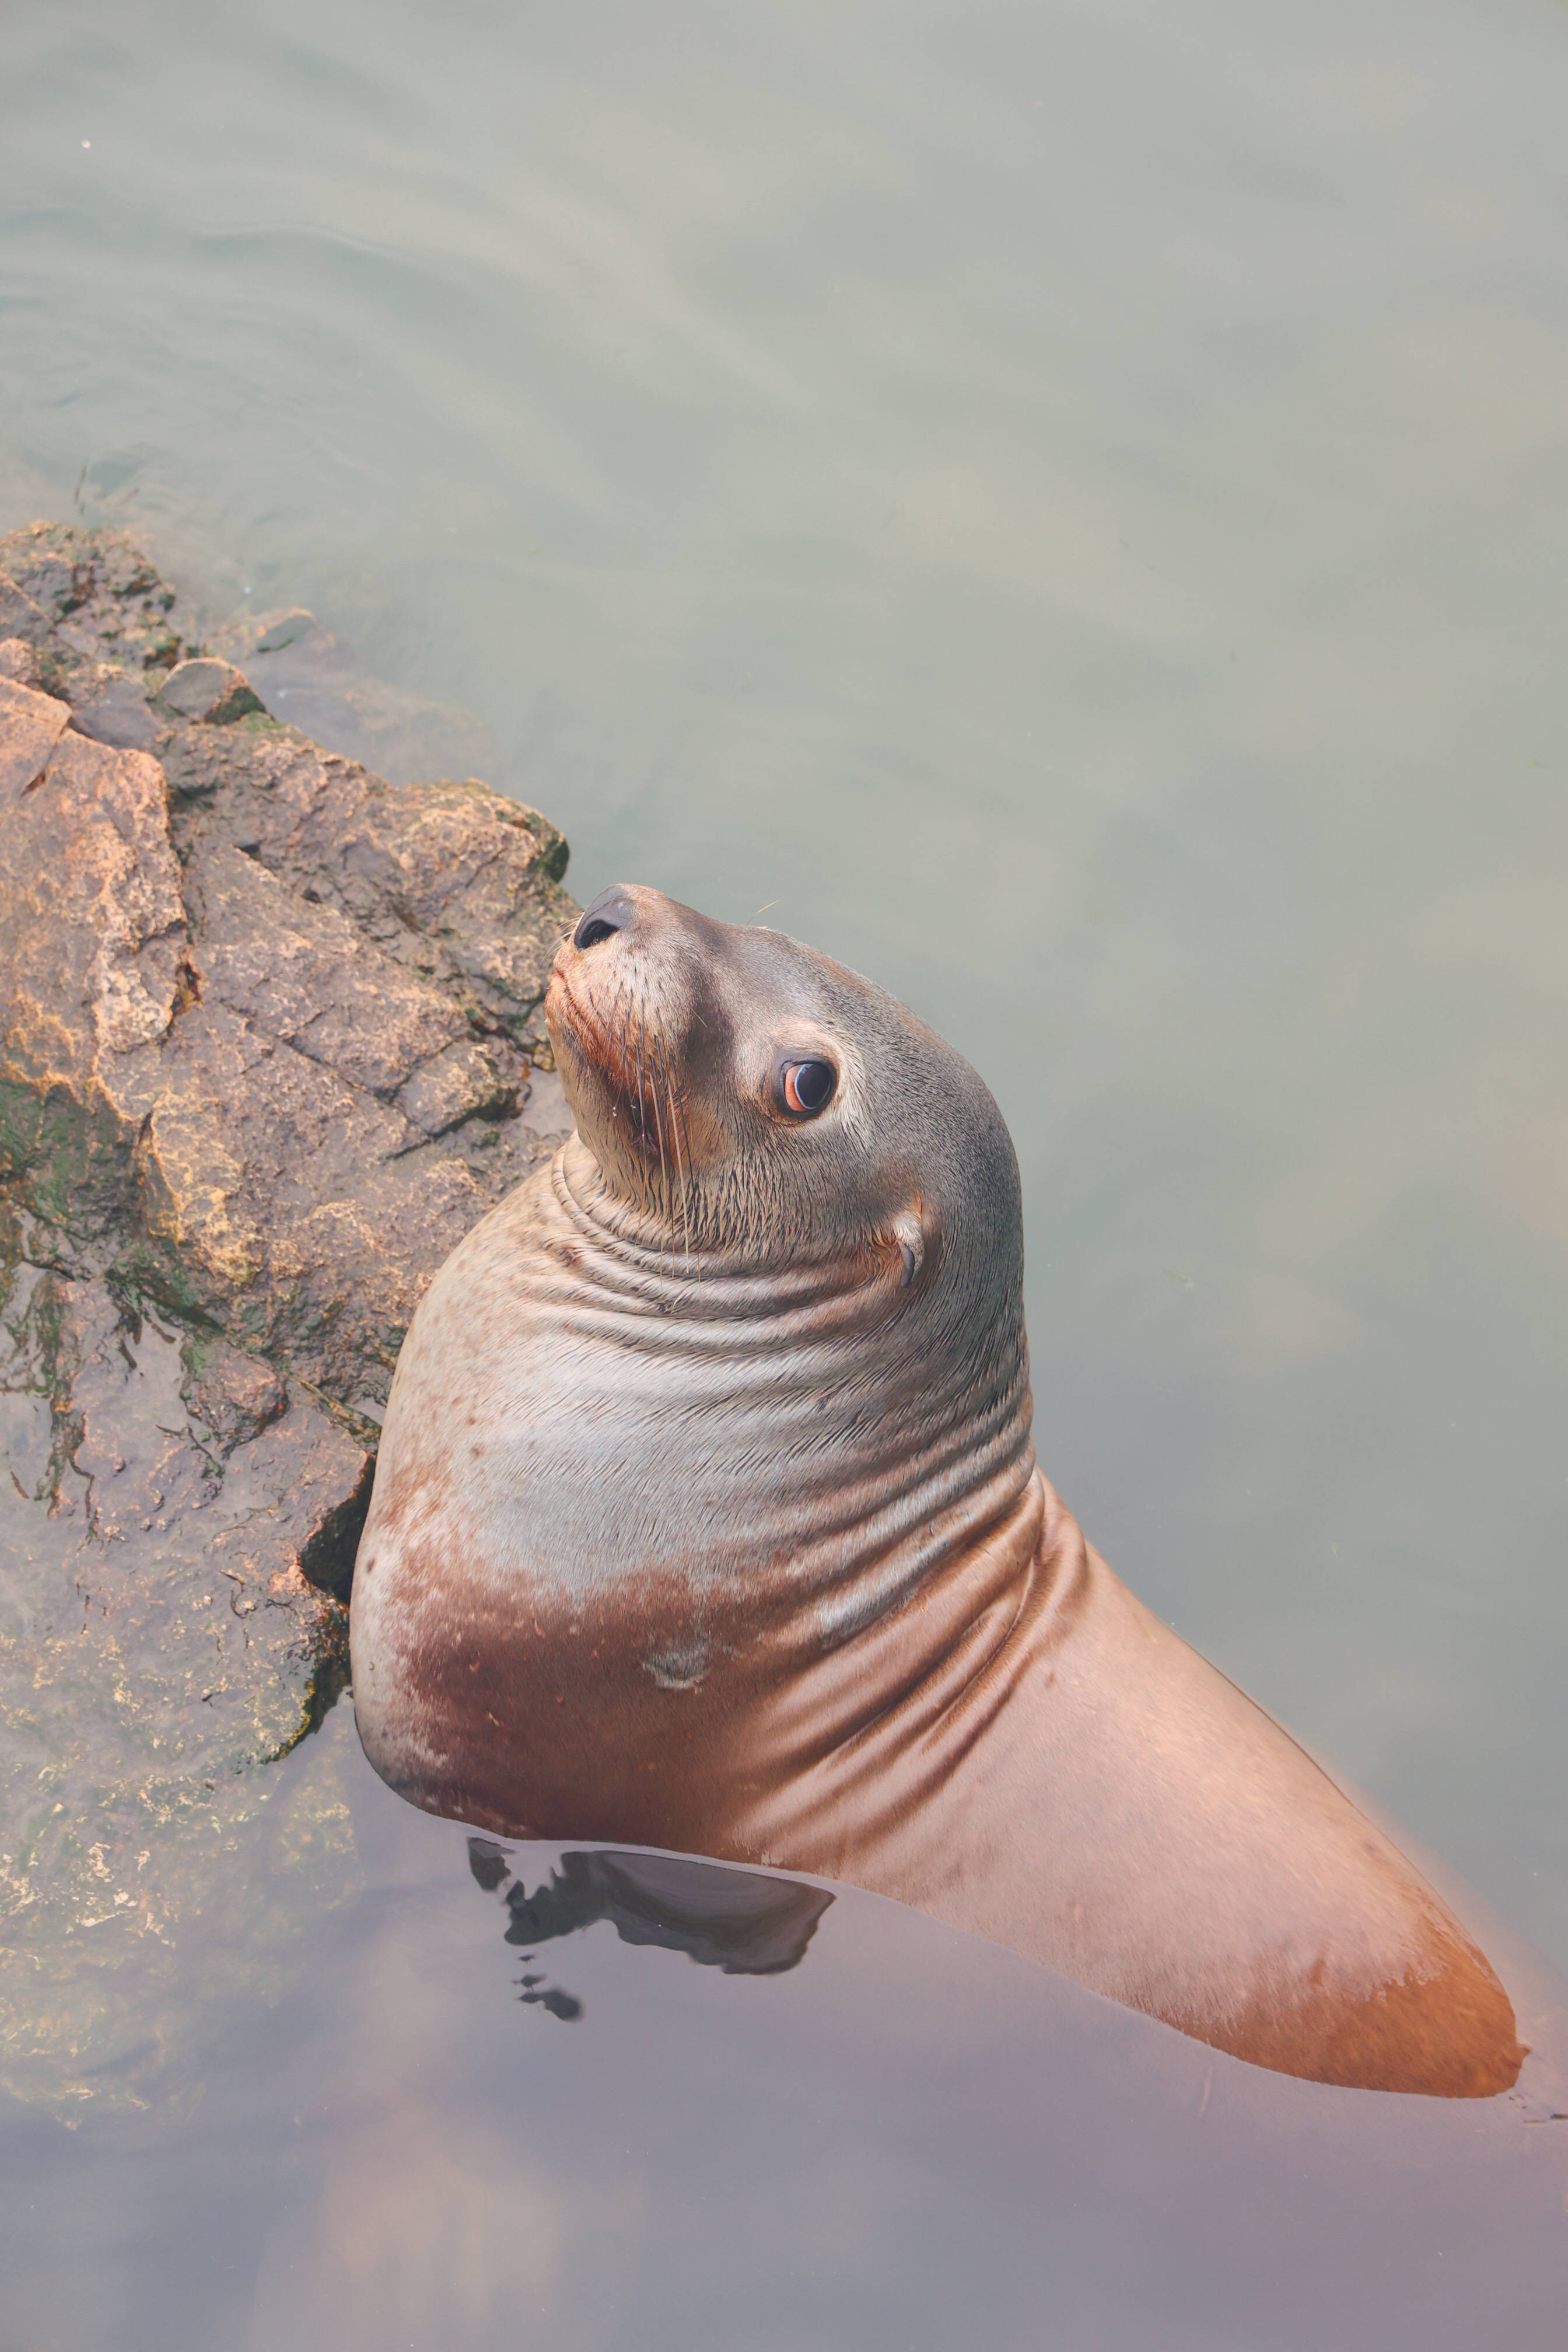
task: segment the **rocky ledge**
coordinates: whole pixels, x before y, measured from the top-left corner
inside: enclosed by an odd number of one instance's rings
[[[195,620],[124,537],[38,525],[0,539],[0,1366],[7,1462],[0,1609],[0,2079],[35,2096],[88,2095],[114,2071],[139,2080],[125,2038],[158,2039],[144,1991],[151,1952],[174,2001],[180,1924],[197,1902],[230,1904],[234,1966],[251,1966],[261,1930],[237,1889],[268,1885],[267,1917],[280,1918],[279,1870],[331,1874],[342,1811],[330,1786],[296,1774],[261,1832],[266,1767],[318,1724],[343,1682],[348,1583],[392,1367],[423,1287],[467,1228],[546,1154],[565,1120],[540,1011],[553,948],[577,910],[561,887],[567,845],[542,815],[472,781],[393,784],[268,715],[242,669],[209,653]],[[142,1971],[136,2002],[115,1991],[123,1969]]]

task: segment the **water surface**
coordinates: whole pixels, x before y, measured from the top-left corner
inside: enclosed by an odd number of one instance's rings
[[[317,1742],[279,1769],[333,1773],[353,1829],[341,1883],[306,1927],[301,1965],[267,1998],[218,2001],[205,2049],[168,2049],[158,2110],[82,2101],[70,2129],[15,2102],[0,2105],[2,2342],[115,2352],[269,2352],[310,2343],[476,2352],[536,2341],[558,2352],[679,2352],[699,2344],[757,2352],[936,2352],[957,2342],[1092,2347],[1095,2352],[1554,2352],[1562,2335],[1565,2126],[1527,2122],[1508,2101],[1447,2102],[1336,2091],[1247,2068],[984,1942],[874,1896],[703,1864],[477,1842],[406,1807],[374,1778],[341,1706]],[[185,1938],[219,1940],[218,1922],[187,1922]]]
[[[1040,1458],[1112,1565],[1188,1638],[1374,1794],[1568,1967],[1567,1070],[1568,842],[1568,17],[1559,5],[916,5],[666,7],[132,0],[114,11],[59,0],[0,25],[0,517],[124,521],[216,614],[307,604],[370,674],[469,715],[450,755],[542,806],[571,835],[579,897],[622,875],[807,938],[895,988],[970,1055],[1002,1101],[1023,1161]],[[492,2146],[570,2210],[575,2090],[551,2076],[519,2141],[501,2109],[451,2147]],[[712,2324],[736,2344],[879,2341],[861,2313],[899,2311],[893,2255],[862,2301]],[[1161,2293],[1128,2341],[1209,2346],[1242,2322]],[[239,2224],[209,2182],[201,2251],[284,2231],[269,2187]],[[752,2041],[703,2079],[710,2132],[738,2128]],[[93,2206],[99,2235],[136,2241],[141,2157]],[[169,2200],[193,2196],[214,2103],[171,2157]],[[358,1988],[310,2028],[350,2067]],[[384,1967],[414,1969],[418,1937],[385,1927]],[[1038,2340],[1002,2299],[992,2340]],[[859,2209],[822,2189],[821,2231]],[[471,1888],[438,1935],[467,1936]]]

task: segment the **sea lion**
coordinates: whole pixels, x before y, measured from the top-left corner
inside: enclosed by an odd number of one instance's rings
[[[1103,1563],[1036,1466],[1023,1305],[1020,1177],[1004,1119],[975,1071],[894,998],[781,933],[714,922],[648,888],[621,885],[595,898],[554,961],[546,1017],[576,1130],[552,1160],[472,1230],[435,1278],[399,1357],[353,1592],[353,1686],[370,1759],[412,1801],[503,1834],[637,1843],[811,1873],[882,1892],[1000,1941],[1246,2061],[1325,2083],[1469,2097],[1510,2087],[1523,2057],[1509,1998],[1487,1960],[1426,1880],[1279,1726],[1141,1605]]]

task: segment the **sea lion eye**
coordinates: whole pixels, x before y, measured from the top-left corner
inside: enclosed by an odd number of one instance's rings
[[[819,1114],[832,1099],[837,1082],[837,1071],[832,1063],[823,1058],[809,1058],[784,1064],[780,1071],[778,1089],[782,1108],[795,1118],[810,1118]]]

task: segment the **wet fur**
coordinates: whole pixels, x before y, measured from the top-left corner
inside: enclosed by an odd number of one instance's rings
[[[720,926],[647,890],[625,891],[634,919],[598,946],[562,946],[547,1003],[558,1066],[580,1129],[559,1157],[472,1232],[431,1286],[399,1360],[353,1594],[355,1708],[372,1760],[414,1801],[500,1832],[631,1841],[835,1875],[895,1895],[1005,1942],[1238,2057],[1322,2081],[1464,2096],[1506,2089],[1522,2059],[1509,1999],[1485,1958],[1422,1876],[1272,1721],[1148,1614],[1091,1549],[1033,1465],[1017,1164],[995,1104],[963,1059],[871,983],[782,935]],[[803,1125],[780,1117],[771,1082],[781,1053],[830,1054],[841,1076],[829,1111]]]

